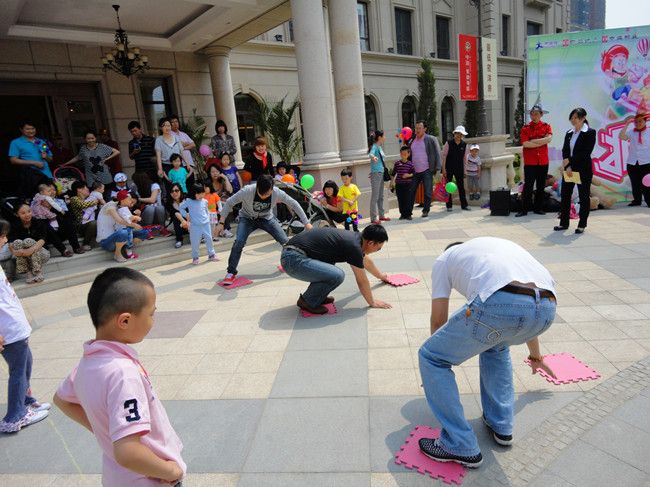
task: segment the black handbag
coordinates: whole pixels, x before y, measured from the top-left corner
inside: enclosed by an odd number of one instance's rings
[[[388,169],[384,164],[384,171],[383,178],[384,182],[387,182],[391,180],[391,178],[390,173]]]

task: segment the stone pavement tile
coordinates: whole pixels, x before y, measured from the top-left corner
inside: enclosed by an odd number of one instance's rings
[[[195,369],[205,354],[186,354],[182,355],[166,355],[163,360],[159,360],[155,367],[150,366],[148,360],[145,366],[149,374],[156,375],[174,375],[178,374],[185,375],[192,374]]]
[[[230,381],[232,376],[231,374],[213,374],[207,375],[191,374],[179,389],[174,397],[177,400],[211,400],[220,398]]]
[[[182,455],[188,466],[188,473],[226,473],[241,472],[249,449],[257,430],[264,408],[264,400],[222,400],[216,401],[169,401],[164,404],[173,427],[183,442],[184,448]],[[188,481],[188,485],[194,485]]]
[[[89,487],[94,486],[98,487],[101,486],[101,474],[79,474],[75,475],[58,475],[53,483],[49,484],[48,487]],[[18,483],[13,485],[19,485]]]
[[[406,330],[402,329],[395,330],[370,330],[367,332],[368,338],[368,348],[389,348],[409,346],[408,336]]]
[[[246,352],[242,358],[236,370],[239,373],[251,373],[266,372],[270,373],[277,372],[282,361],[283,356],[283,352]]]
[[[647,321],[639,320],[635,320],[633,321],[616,321],[612,322],[613,325],[622,331],[631,338],[635,339],[650,338],[650,328]]]
[[[412,313],[426,313],[430,315],[431,311],[431,298],[429,293],[427,293],[427,296],[423,298],[411,299],[400,298],[400,305],[401,309],[405,312]]]
[[[601,266],[609,271],[608,275],[610,274],[630,280],[650,277],[650,266],[644,265],[639,265],[639,259],[630,259],[628,260],[603,260],[599,262]],[[597,275],[590,275],[583,273],[586,278],[602,279],[604,278]]]
[[[642,289],[634,288],[635,289],[617,290],[611,290],[610,293],[620,299],[623,303],[632,305],[639,304],[647,304],[650,300],[650,293]]]
[[[240,478],[240,474],[205,474],[189,473],[183,481],[183,482],[193,487],[211,487],[215,486],[224,487],[237,487]]]
[[[221,328],[220,335],[225,336],[230,336],[245,335],[254,336],[260,330],[258,320],[250,320],[244,321],[236,320],[232,320],[227,323]]]
[[[411,355],[411,350],[407,347],[401,347],[397,348],[374,348],[368,349],[368,370],[411,369],[414,367]]]
[[[575,329],[575,327],[568,323],[558,322],[556,321],[539,339],[545,343],[581,340],[583,338]]]
[[[529,485],[531,487],[579,487],[580,484],[574,484],[567,481],[561,477],[557,475],[553,474],[549,472],[544,472],[533,480]]]
[[[408,310],[403,312],[403,316],[404,324],[405,328],[417,328],[428,327],[430,324],[430,312],[412,313]]]
[[[368,398],[314,398],[304,399],[295,398],[291,399],[268,399],[257,432],[253,440],[242,473],[286,472],[319,472],[323,473],[368,472],[370,467],[368,404]],[[231,467],[230,470],[239,470]]]
[[[191,338],[212,338],[216,337],[220,335],[221,331],[226,325],[224,322],[217,322],[218,318],[211,315],[210,319],[214,321],[201,321],[193,326],[191,330],[184,337]]]
[[[609,360],[602,354],[591,344],[585,340],[570,341],[562,342],[545,343],[542,336],[540,342],[543,349],[543,353],[567,353],[575,356],[575,358],[586,364],[598,362],[605,362]]]
[[[585,304],[584,302],[580,300],[577,296],[565,290],[561,290],[556,285],[556,291],[557,295],[558,303],[562,303],[562,306],[567,307],[577,306],[581,306]]]
[[[601,305],[624,304],[622,300],[615,296],[611,293],[606,291],[595,291],[583,292],[579,289],[575,289],[574,296],[578,298],[580,301],[586,305]],[[562,305],[565,305],[564,301]]]
[[[642,304],[632,304],[631,306],[636,310],[640,312],[645,316],[649,318],[650,318],[650,303],[646,302]]]
[[[410,470],[404,467],[404,473],[371,473],[371,487],[438,487],[447,486],[447,484],[438,479],[433,479],[428,475],[423,475],[414,470]]]
[[[292,335],[288,333],[283,333],[273,334],[266,333],[262,334],[258,334],[253,337],[246,351],[249,352],[283,352],[287,347],[291,339]]]
[[[81,357],[78,358],[38,360],[34,360],[32,368],[32,379],[64,379],[78,363]],[[3,361],[3,367],[5,364]]]
[[[650,442],[650,434],[634,425],[629,424],[612,416],[608,416],[602,421],[587,432],[581,439],[583,441],[638,469],[650,475],[650,450],[647,446]],[[648,413],[639,417],[640,421]]]
[[[410,328],[406,330],[407,335],[410,347],[419,347],[427,340],[431,337],[430,327],[425,325],[429,324],[425,322],[424,327],[420,328]]]
[[[603,316],[592,308],[592,306],[563,306],[560,301],[556,312],[567,322],[594,321],[602,320]]]
[[[293,397],[325,397],[368,396],[368,359],[366,350],[311,350],[309,351],[286,351],[276,377],[270,397],[274,398]]]
[[[154,314],[155,324],[149,333],[147,338],[183,338],[191,329],[205,314],[207,310],[186,310],[182,311],[158,311]]]
[[[533,431],[549,418],[553,417],[560,410],[581,396],[581,392],[543,391],[528,391],[523,393],[516,393],[514,406],[515,420],[513,436],[516,443],[524,440],[527,435]]]
[[[390,300],[390,298],[380,297],[373,293],[373,296],[377,299],[388,300],[394,307],[390,309],[379,309],[369,308],[367,311],[367,321],[369,329],[380,329],[403,328],[404,324],[401,305],[398,299]]]
[[[650,278],[646,277],[642,277],[640,278],[632,278],[628,279],[628,280],[631,284],[648,292],[650,292]]]
[[[630,338],[616,326],[612,326],[612,322],[605,320],[592,322],[584,322],[570,323],[569,327],[579,335],[574,339],[584,339],[590,342],[593,340],[624,340]],[[548,331],[543,335],[544,341],[548,341]],[[553,329],[553,326],[549,331]]]
[[[222,399],[245,399],[268,398],[276,377],[276,373],[234,373],[226,388],[221,396]]]
[[[359,312],[346,310],[343,312],[339,310],[338,314],[308,318],[300,318],[296,323],[293,333],[288,341],[287,350],[316,350],[339,349],[362,349],[368,347],[368,333],[366,325],[365,311],[359,310]],[[346,315],[355,315],[347,319]]]
[[[244,355],[244,352],[225,352],[227,353],[205,354],[197,365],[196,368],[196,373],[205,375],[214,374],[223,374],[234,373]]]
[[[558,458],[547,467],[548,472],[557,475],[571,483],[582,486],[608,486],[613,485],[640,486],[647,476],[644,472],[620,460],[601,450],[602,444],[598,449],[581,440],[577,440],[562,452]]]
[[[415,371],[412,367],[411,369],[373,370],[368,371],[369,396],[403,396],[407,395],[411,396],[419,394],[420,384]]]
[[[370,487],[370,475],[367,473],[310,473],[284,473],[262,474],[247,473],[242,475],[237,487],[301,487],[305,486],[316,487]]]
[[[599,292],[604,290],[596,281],[582,280],[573,280],[571,281],[559,280],[555,272],[552,274],[556,282],[556,290],[560,296],[577,292]],[[565,272],[570,272],[574,275],[574,271],[562,271]]]
[[[633,365],[637,362],[626,361],[622,361],[620,362],[612,362],[613,365],[620,371],[626,369],[632,365]]]
[[[593,262],[598,262],[604,260],[610,260],[633,259],[642,258],[643,255],[629,248],[618,245],[612,245],[606,246],[598,245],[600,246],[586,247],[581,247],[580,250],[581,255],[586,256]]]
[[[611,305],[595,305],[591,306],[592,309],[604,317],[610,320],[646,320],[647,318],[644,314],[634,309],[631,305],[621,304],[615,304]]]
[[[647,350],[642,346],[638,344],[635,340],[631,340],[591,340],[590,344],[610,362],[625,361],[637,361],[645,358],[648,354]]]
[[[598,362],[594,363],[588,363],[589,367],[591,368],[601,376],[594,380],[579,381],[578,383],[582,391],[588,391],[599,385],[603,382],[607,380],[617,374],[619,370],[613,363],[609,362],[603,362],[599,363]]]

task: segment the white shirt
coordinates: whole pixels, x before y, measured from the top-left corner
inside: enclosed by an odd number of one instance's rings
[[[626,133],[630,139],[628,160],[626,164],[635,165],[638,160],[639,165],[643,165],[650,164],[650,127],[646,127],[646,130],[640,133],[642,142],[643,143],[639,144],[639,132],[634,132],[634,127],[630,127]]]
[[[113,234],[115,231],[116,220],[107,212],[112,209],[117,211],[117,206],[115,202],[111,201],[106,204],[100,211],[97,217],[97,242],[101,242],[105,238]]]
[[[508,240],[491,237],[480,237],[450,248],[439,257],[434,264],[432,272],[432,299],[449,297],[453,288],[465,296],[469,304],[478,296],[484,302],[495,292],[511,282],[534,283],[538,288],[552,291],[555,295],[554,281],[548,270],[520,246]]]
[[[571,156],[573,156],[573,152],[576,141],[580,134],[580,132],[587,132],[589,129],[588,125],[585,122],[580,130],[580,131],[575,132],[575,127],[573,130],[569,130],[568,132],[573,134],[572,135],[570,142],[570,152]]]
[[[189,135],[181,131],[176,132],[171,132],[178,137],[181,143],[193,143],[193,140],[189,136]],[[194,162],[191,155],[191,151],[183,149],[184,154],[188,164],[193,167],[194,166]]]
[[[29,337],[31,333],[31,327],[27,319],[21,304],[4,272],[0,266],[0,335],[2,335],[8,344],[16,343]]]

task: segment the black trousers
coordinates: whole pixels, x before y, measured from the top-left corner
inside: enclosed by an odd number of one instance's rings
[[[80,248],[74,218],[70,212],[66,212],[66,215],[57,215],[57,220],[59,227],[56,231],[49,223],[49,219],[46,223],[46,243],[53,245],[62,255],[65,251],[66,247],[63,242],[67,240],[70,244],[73,250]]]
[[[641,204],[643,199],[649,207],[650,205],[650,187],[644,186],[641,180],[648,174],[650,174],[650,164],[639,165],[638,161],[635,165],[627,164],[627,172],[631,182],[633,199],[632,203],[637,204]]]
[[[450,182],[454,179],[457,186],[457,188],[461,206],[461,208],[466,208],[468,205],[466,198],[464,183],[464,168],[462,164],[447,165],[446,169],[447,177],[447,181]],[[452,208],[453,204],[453,195],[450,196],[446,204],[446,208]]]
[[[395,184],[395,192],[398,200],[398,204],[400,216],[405,218],[412,216],[413,204],[411,197],[411,182]]]
[[[536,190],[533,211],[543,211],[544,203],[544,190],[546,181],[546,177],[548,173],[548,165],[524,165],[524,185],[522,195],[522,211],[525,213],[531,210],[533,191],[533,187],[535,184]]]
[[[587,227],[587,221],[590,211],[590,190],[593,174],[585,174],[580,171],[581,184],[578,184],[578,188],[580,204],[579,220],[578,227],[583,228]],[[560,226],[569,226],[571,202],[571,198],[575,183],[567,183],[563,179],[561,193],[561,209]]]

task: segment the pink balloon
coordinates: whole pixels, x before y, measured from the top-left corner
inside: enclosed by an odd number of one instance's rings
[[[211,152],[211,150],[209,146],[204,144],[205,145],[201,145],[199,150],[202,155],[206,157],[210,156]]]
[[[401,131],[402,136],[403,134],[404,140],[409,140],[412,136],[413,133],[411,128],[409,127],[403,127]]]
[[[650,174],[648,174],[644,176],[642,180],[642,184],[647,187],[650,187]]]

